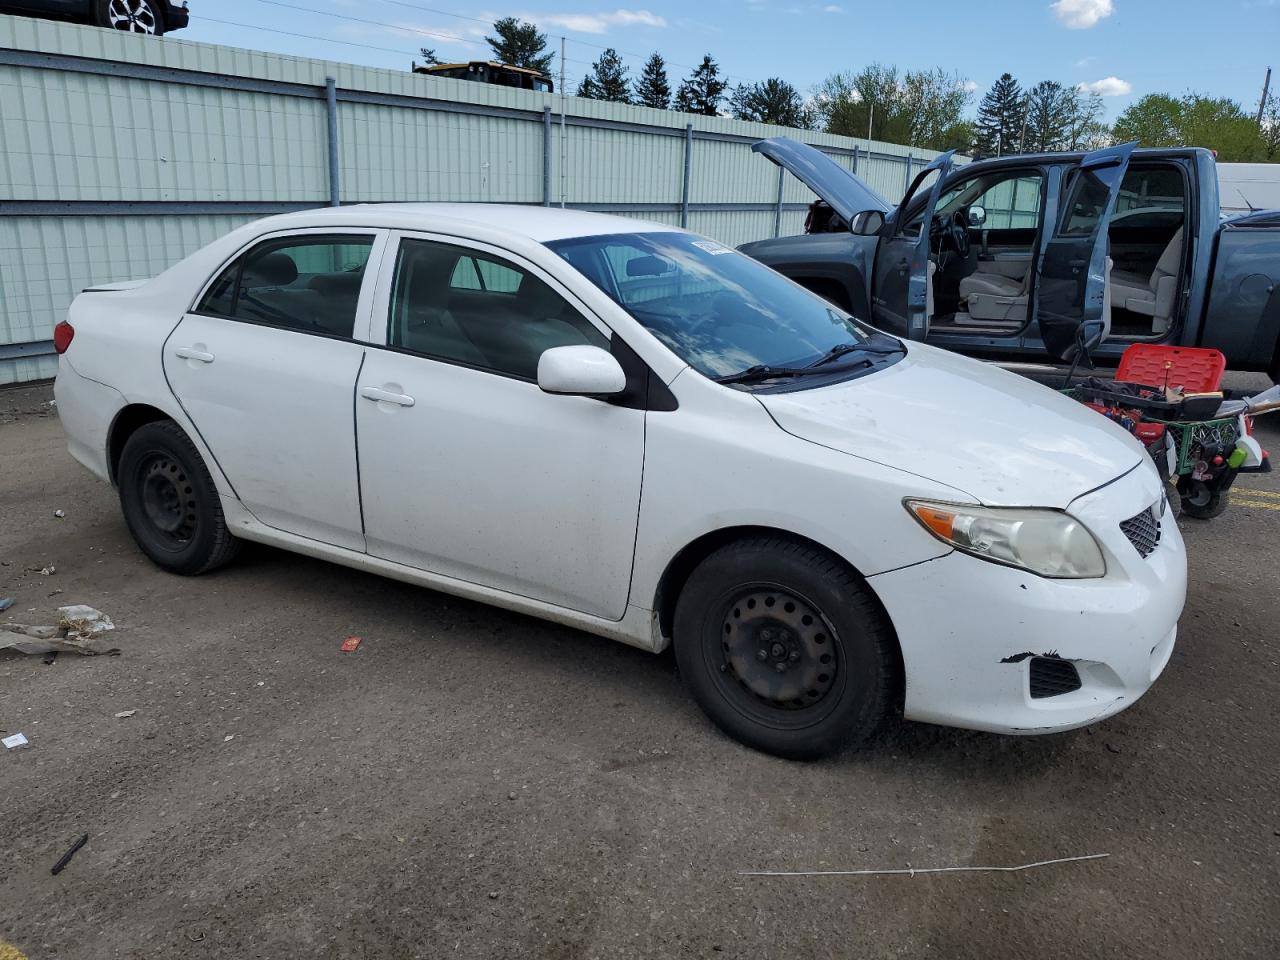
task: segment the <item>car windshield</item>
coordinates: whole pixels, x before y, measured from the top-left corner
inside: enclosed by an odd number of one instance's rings
[[[896,341],[868,329],[843,312],[752,259],[714,241],[685,233],[656,232],[597,236],[552,242],[547,245],[583,274],[696,370],[712,379],[736,379],[748,373],[757,381],[785,379],[818,368],[833,375],[848,371],[856,353],[902,353]]]

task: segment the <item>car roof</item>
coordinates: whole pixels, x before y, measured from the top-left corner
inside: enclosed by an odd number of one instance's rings
[[[679,231],[677,227],[627,217],[562,208],[512,204],[415,202],[358,204],[319,208],[269,217],[272,230],[298,229],[333,226],[357,226],[392,229],[427,230],[473,226],[520,235],[539,243],[571,238],[624,233]]]

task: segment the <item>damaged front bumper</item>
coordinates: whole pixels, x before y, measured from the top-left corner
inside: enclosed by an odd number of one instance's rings
[[[1161,518],[1159,543],[1145,559],[1119,525],[1160,500],[1160,479],[1145,465],[1072,503],[1067,510],[1087,525],[1103,549],[1108,573],[1100,579],[1055,581],[958,553],[869,578],[898,632],[906,674],[904,715],[909,719],[1008,734],[1048,733],[1083,726],[1120,712],[1146,692],[1170,660],[1186,592],[1186,553],[1175,520],[1168,511]]]

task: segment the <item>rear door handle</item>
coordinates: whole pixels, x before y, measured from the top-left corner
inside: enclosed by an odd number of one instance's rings
[[[179,347],[175,349],[175,355],[180,358],[206,363],[212,363],[215,359],[213,354],[195,347]]]
[[[413,397],[403,394],[368,386],[362,386],[360,390],[361,397],[376,402],[386,402],[405,407],[414,407],[415,401]]]

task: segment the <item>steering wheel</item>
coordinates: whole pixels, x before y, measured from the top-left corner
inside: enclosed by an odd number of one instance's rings
[[[967,210],[961,209],[954,212],[951,219],[951,223],[948,235],[951,245],[961,259],[967,259],[971,248]]]

